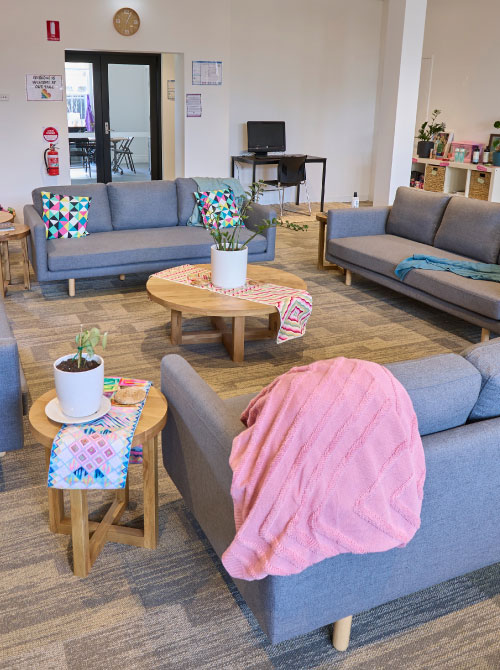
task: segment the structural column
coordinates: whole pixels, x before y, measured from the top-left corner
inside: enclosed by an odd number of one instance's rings
[[[414,139],[427,0],[384,0],[384,12],[381,41],[381,55],[375,125],[375,135],[376,139],[373,168],[373,189],[375,206],[392,204],[396,190],[400,185],[409,186]]]

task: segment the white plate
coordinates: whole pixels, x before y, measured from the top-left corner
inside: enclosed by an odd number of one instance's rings
[[[82,417],[72,417],[65,414],[60,407],[60,406],[57,396],[46,405],[45,410],[46,415],[53,421],[63,424],[75,424],[93,421],[103,416],[108,413],[111,407],[111,400],[105,396],[103,396],[98,410],[93,414]]]

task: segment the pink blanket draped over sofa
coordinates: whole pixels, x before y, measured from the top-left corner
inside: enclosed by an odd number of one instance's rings
[[[230,459],[233,477],[231,490],[237,534],[222,558],[223,564],[233,577],[248,580],[260,579],[270,575],[292,575],[326,558],[346,552],[358,553],[377,552],[405,546],[419,528],[425,471],[424,454],[415,413],[407,392],[387,369],[374,363],[340,357],[293,369],[277,378],[251,401],[241,418],[248,428],[234,439]]]

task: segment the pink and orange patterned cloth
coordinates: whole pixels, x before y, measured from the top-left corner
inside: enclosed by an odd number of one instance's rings
[[[91,422],[76,424],[63,424],[56,436],[52,446],[48,476],[48,487],[62,489],[121,489],[125,487],[129,463],[142,462],[142,447],[131,448],[134,433],[152,383],[148,381],[124,378],[104,378],[104,395],[112,400],[116,391],[122,386],[139,386],[145,388],[146,396],[142,402],[136,405],[112,405],[108,413],[102,417]]]
[[[277,336],[277,343],[279,344],[304,335],[308,319],[312,311],[312,296],[306,291],[280,286],[268,283],[258,283],[248,280],[245,286],[234,289],[222,289],[212,284],[210,270],[199,269],[192,265],[187,264],[181,266],[170,268],[153,275],[155,277],[184,284],[234,297],[275,306],[280,314],[280,326]]]

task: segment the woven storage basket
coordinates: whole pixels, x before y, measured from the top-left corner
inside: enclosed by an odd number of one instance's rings
[[[489,193],[491,178],[491,173],[476,170],[472,170],[470,176],[469,192],[468,197],[475,199],[483,200],[487,201]]]
[[[425,169],[424,186],[424,190],[429,191],[440,192],[444,192],[445,175],[446,167],[440,166],[430,165],[426,165]]]

